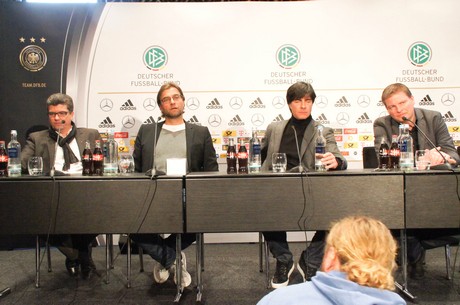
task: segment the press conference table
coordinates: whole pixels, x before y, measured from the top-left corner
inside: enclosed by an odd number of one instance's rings
[[[183,222],[182,177],[164,177],[152,180],[143,174],[132,174],[128,176],[77,176],[37,177],[26,176],[0,179],[0,198],[2,198],[0,206],[0,234],[67,234],[112,233],[182,233],[184,229]]]
[[[451,172],[447,171],[379,172],[371,170],[345,170],[347,171],[315,172],[304,174],[287,173],[283,174],[265,173],[254,175],[229,175],[217,172],[205,173],[191,173],[183,177],[173,177],[163,176],[152,179],[142,174],[133,174],[126,176],[85,177],[77,176],[0,178],[0,234],[42,234],[99,233],[184,233],[286,231],[327,230],[331,222],[350,215],[366,215],[381,219],[390,229],[460,227],[460,206],[457,195],[459,171]]]
[[[459,172],[431,171],[415,171],[406,173],[399,171],[380,172],[372,170],[346,170],[348,171],[313,172],[300,175],[288,173],[284,174],[263,173],[256,175],[228,175],[220,173],[192,173],[186,176],[186,231],[199,233],[210,232],[239,232],[327,230],[332,222],[351,215],[365,215],[379,219],[392,229],[401,229],[403,261],[404,266],[406,256],[405,228],[422,228],[459,227],[460,207],[456,191],[459,186],[457,180]],[[414,298],[407,289],[407,269],[403,267],[404,284],[398,287],[410,297]],[[201,299],[202,288],[201,275],[201,268],[197,268],[198,290],[197,300]],[[201,261],[201,247],[197,247],[199,251],[197,262]]]

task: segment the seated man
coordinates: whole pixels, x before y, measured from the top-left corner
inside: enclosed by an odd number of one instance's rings
[[[392,305],[407,304],[397,293],[390,291],[395,289],[393,273],[396,267],[395,259],[397,246],[388,228],[381,222],[371,218],[362,216],[346,217],[333,225],[327,237],[325,253],[322,265],[322,272],[318,271],[311,281],[278,289],[265,296],[257,305],[310,304],[320,305],[325,304],[346,304],[375,305],[379,304]]]

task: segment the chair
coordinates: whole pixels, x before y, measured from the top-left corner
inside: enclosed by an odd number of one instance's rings
[[[447,276],[448,281],[452,279],[452,273],[454,266],[451,265],[451,246],[459,246],[460,240],[460,236],[445,236],[441,237],[427,240],[422,240],[421,243],[424,249],[428,250],[440,247],[445,247],[446,270]]]
[[[378,167],[378,160],[374,145],[370,147],[363,147],[362,152],[363,164],[363,168],[366,169],[367,168],[374,169]]]

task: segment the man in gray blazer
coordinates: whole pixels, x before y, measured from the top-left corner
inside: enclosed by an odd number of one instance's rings
[[[87,141],[90,143],[92,149],[94,149],[96,140],[102,140],[98,131],[94,129],[82,128],[77,128],[72,120],[74,116],[74,106],[72,98],[66,94],[56,93],[50,96],[46,101],[50,127],[46,130],[31,133],[27,138],[26,145],[23,147],[21,155],[22,172],[27,172],[27,163],[30,157],[35,156],[41,156],[43,159],[43,169],[45,174],[49,174],[54,170],[66,173],[82,173],[81,157]],[[91,244],[96,235],[90,234],[76,234],[74,235],[53,235],[50,239],[53,244],[56,244],[66,257],[66,267],[70,275],[77,275],[81,267],[81,275],[85,280],[92,276],[96,269],[91,257]],[[59,137],[58,145],[55,144]]]
[[[387,143],[391,143],[392,135],[399,135],[399,124],[409,124],[410,133],[414,141],[414,150],[430,150],[431,165],[435,165],[445,163],[444,159],[453,166],[460,164],[460,158],[457,152],[442,116],[439,112],[415,107],[414,97],[408,87],[403,84],[397,83],[389,85],[385,88],[382,94],[382,100],[389,114],[389,115],[376,119],[374,123],[374,143],[377,152],[383,137]],[[441,154],[435,150],[421,132],[425,133],[431,142],[436,145]],[[418,124],[420,131],[414,124]],[[403,117],[404,117],[410,120],[404,120]]]
[[[395,83],[386,87],[382,93],[382,100],[389,114],[374,121],[374,143],[377,152],[383,137],[390,144],[393,135],[399,135],[399,124],[409,124],[410,134],[413,140],[414,146],[414,151],[419,150],[430,150],[430,157],[431,165],[443,164],[446,160],[450,165],[455,166],[459,165],[460,159],[446,125],[439,112],[415,107],[414,97],[408,87],[400,83]],[[407,252],[409,276],[414,279],[422,278],[424,275],[424,269],[423,267],[425,252],[420,241],[443,236],[456,235],[460,234],[460,230],[456,228],[450,229],[426,229],[408,230],[407,234],[408,236]],[[426,135],[437,148],[438,152],[425,138],[422,132]],[[394,236],[399,236],[398,232],[392,230]],[[415,124],[421,129],[419,130]]]
[[[139,172],[146,172],[151,171],[155,174],[166,172],[166,160],[170,158],[187,158],[187,172],[206,171],[218,171],[216,154],[208,128],[184,122],[183,116],[185,105],[185,99],[182,89],[176,84],[171,82],[163,85],[157,95],[157,103],[166,121],[159,123],[142,125],[136,138],[134,151],[135,169]],[[170,274],[174,274],[174,280],[177,284],[175,269],[176,247],[176,233],[164,238],[158,234],[134,234],[130,237],[147,253],[156,261],[154,267],[153,274],[154,280],[158,283],[163,283],[167,281]],[[191,285],[191,277],[186,268],[186,258],[184,252],[181,252],[182,261],[181,284],[183,288]],[[196,234],[181,234],[182,250],[191,245],[195,240]]]
[[[309,83],[297,82],[287,89],[286,99],[292,116],[289,120],[271,123],[267,128],[265,136],[262,142],[262,155],[263,163],[261,169],[268,172],[272,167],[272,153],[286,153],[287,159],[287,170],[298,169],[300,159],[304,170],[315,170],[315,158],[319,158],[327,170],[343,170],[347,168],[347,161],[341,154],[337,145],[332,128],[322,127],[326,142],[326,153],[322,155],[315,154],[316,140],[320,124],[312,119],[311,112],[316,95],[314,89]],[[277,261],[275,274],[271,282],[273,289],[288,285],[289,277],[294,269],[293,256],[289,249],[286,237],[286,232],[263,232],[265,238],[269,245],[270,250]],[[317,231],[310,245],[302,254],[297,268],[304,278],[308,279],[315,274],[321,263],[324,249],[325,231]],[[298,148],[296,142],[299,146],[299,153]]]

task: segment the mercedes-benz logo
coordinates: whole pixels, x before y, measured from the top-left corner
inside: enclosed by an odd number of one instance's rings
[[[358,105],[364,108],[364,107],[368,107],[370,104],[370,97],[366,95],[362,95],[358,97],[357,101]]]
[[[156,102],[154,98],[148,98],[144,100],[143,105],[144,109],[148,111],[153,111],[156,107]]]
[[[340,125],[344,125],[348,123],[350,119],[348,114],[344,112],[340,112],[340,114],[339,112],[336,118],[337,121]]]
[[[113,106],[113,102],[109,99],[103,99],[100,103],[100,109],[106,112],[110,111],[111,109],[112,111]]]
[[[128,129],[132,128],[135,124],[135,118],[129,115],[128,115],[124,117],[123,116],[122,122],[123,126]]]
[[[229,102],[230,107],[235,110],[240,109],[242,107],[243,103],[242,99],[239,97],[232,97]]]
[[[197,98],[193,97],[192,97],[188,99],[187,100],[186,104],[188,108],[188,109],[193,110],[197,110],[199,108],[200,104],[199,100]]]
[[[388,112],[386,111],[384,111],[380,113],[379,116],[379,117],[383,117],[388,115]]]
[[[324,108],[326,107],[328,103],[328,99],[324,96],[320,95],[321,96],[317,96],[314,103],[316,106],[314,107]]]
[[[221,125],[222,120],[220,116],[216,114],[211,114],[208,119],[208,123],[213,127],[216,127]]]
[[[251,118],[251,121],[253,125],[257,126],[261,126],[264,122],[264,120],[265,120],[263,115],[259,113],[254,114]]]
[[[443,105],[447,106],[451,106],[455,101],[455,97],[454,95],[450,93],[446,93],[441,97],[441,101]]]
[[[277,97],[273,98],[272,103],[273,107],[277,109],[280,109],[284,107],[285,103],[285,102],[284,98],[280,96],[275,96]]]

